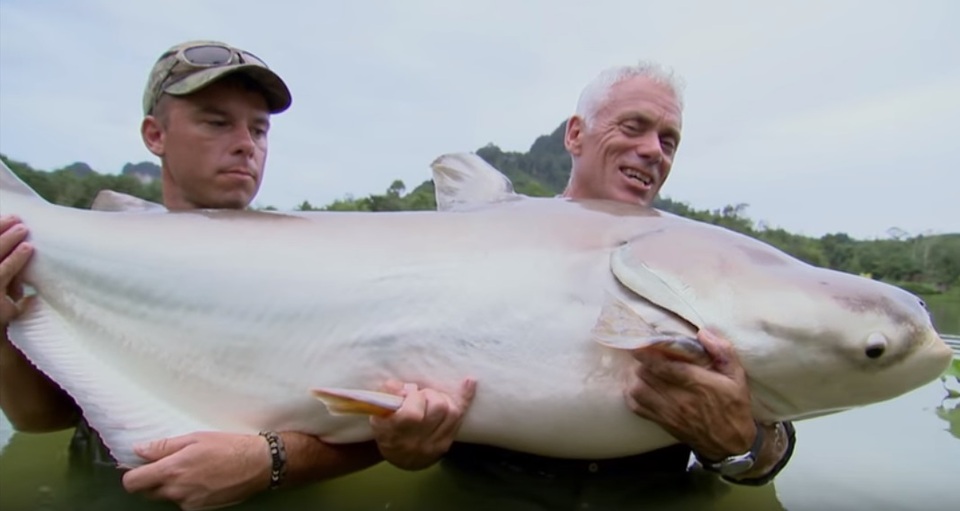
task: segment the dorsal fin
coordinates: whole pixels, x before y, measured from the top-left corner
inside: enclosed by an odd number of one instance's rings
[[[462,209],[520,198],[514,191],[512,183],[507,177],[480,157],[474,153],[451,153],[440,156],[431,165],[433,176],[438,211]]]
[[[110,190],[102,190],[97,195],[89,209],[103,211],[166,211],[165,207],[159,204],[152,202],[130,195]]]

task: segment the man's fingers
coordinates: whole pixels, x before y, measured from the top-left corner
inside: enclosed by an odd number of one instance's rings
[[[445,418],[439,425],[434,434],[435,439],[444,441],[439,447],[442,453],[449,448],[453,441],[455,436],[462,424],[464,416],[460,415],[448,414]]]
[[[725,375],[739,380],[743,378],[743,371],[737,354],[730,342],[708,330],[703,329],[698,332],[698,339],[714,361],[713,365],[716,370]]]
[[[11,239],[9,235],[14,228],[17,227],[25,230],[21,219],[14,215],[0,215],[0,240],[5,240],[0,243],[0,249],[4,248],[8,248],[5,244],[7,240]],[[5,253],[0,253],[0,255],[5,255]]]
[[[12,226],[21,222],[21,219],[15,215],[0,215],[0,233],[2,233],[9,229]]]
[[[380,391],[386,393],[398,395],[403,395],[404,384],[400,381],[395,379],[389,379],[381,385]]]
[[[147,497],[158,498],[151,494],[154,489],[160,486],[165,478],[161,465],[157,464],[148,464],[133,469],[123,474],[122,483],[125,490],[130,493],[135,493],[146,492]]]
[[[22,242],[13,251],[0,259],[0,289],[6,292],[10,285],[14,283],[17,276],[24,268],[33,252],[33,247],[30,243]]]
[[[191,435],[186,435],[182,436],[167,438],[143,444],[134,445],[134,452],[142,458],[148,461],[156,461],[175,453],[192,444],[198,441]]]
[[[20,273],[28,261],[32,252],[32,247],[26,243],[21,243],[14,252],[0,261],[0,327],[5,327],[23,312],[19,302],[23,296],[23,288],[20,277]]]
[[[423,422],[424,431],[429,431],[433,438],[442,438],[444,434],[439,431],[447,424],[451,424],[455,426],[461,422],[466,409],[471,403],[476,393],[476,381],[468,378],[461,383],[460,393],[454,395],[448,394],[431,389],[424,390],[426,412]]]
[[[651,382],[655,381],[682,387],[691,384],[697,376],[696,372],[702,372],[706,370],[691,363],[673,360],[658,352],[636,354],[635,358],[640,362],[637,372],[641,379]]]
[[[403,384],[401,392],[404,397],[401,407],[393,416],[398,423],[409,423],[413,422],[418,423],[423,420],[427,404],[425,396],[423,392],[418,390],[415,384]]]
[[[145,492],[152,498],[161,498],[169,500],[169,496],[157,493],[158,491],[163,490],[163,485],[171,476],[167,457],[176,453],[188,446],[197,442],[197,438],[192,435],[166,438],[142,444],[138,444],[133,447],[135,454],[151,463],[133,469],[125,473],[122,479],[123,486],[129,493]]]
[[[466,410],[472,402],[476,394],[477,384],[476,380],[468,378],[463,381],[461,385],[459,399],[459,403],[462,410]]]
[[[0,230],[0,260],[8,255],[9,255],[14,248],[27,237],[28,231],[25,225],[17,223]]]
[[[400,394],[404,395],[404,399],[399,409],[389,416],[384,417],[370,416],[371,425],[377,430],[395,430],[398,432],[403,432],[408,428],[419,425],[424,419],[426,404],[423,392],[416,391],[416,384],[406,384],[401,386]]]
[[[33,251],[32,245],[25,242],[28,232],[27,227],[20,223],[20,219],[12,215],[0,216],[0,294],[0,326],[4,327],[21,314],[21,308],[18,303],[23,296],[23,288],[19,277],[26,265]]]
[[[634,413],[646,418],[651,418],[651,409],[656,409],[658,404],[663,401],[659,391],[647,384],[635,371],[628,376],[624,392],[624,396],[628,406]]]

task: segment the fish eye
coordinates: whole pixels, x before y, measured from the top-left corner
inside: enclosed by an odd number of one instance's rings
[[[880,346],[871,346],[866,349],[865,353],[868,358],[872,359],[876,359],[881,357],[885,351],[884,347]]]
[[[883,355],[887,346],[887,339],[882,333],[874,332],[868,337],[865,352],[866,356],[871,359],[878,359]]]

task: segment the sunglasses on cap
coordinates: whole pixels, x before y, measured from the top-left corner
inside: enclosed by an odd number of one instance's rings
[[[169,73],[180,62],[196,68],[203,68],[239,64],[254,64],[264,67],[268,67],[264,61],[249,52],[225,46],[210,43],[182,48],[174,52],[168,52],[161,56],[160,60],[176,54],[176,62],[170,69]]]
[[[160,56],[158,62],[173,56],[172,62],[167,66],[162,79],[156,82],[154,93],[154,98],[158,97],[172,75],[177,74],[189,75],[193,71],[197,71],[210,68],[234,65],[249,64],[269,68],[263,60],[249,52],[218,44],[205,43],[186,47],[173,51],[169,51]]]

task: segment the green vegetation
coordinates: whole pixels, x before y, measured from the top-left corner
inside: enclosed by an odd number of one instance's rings
[[[62,205],[80,208],[89,208],[98,192],[107,189],[140,197],[153,202],[161,202],[161,189],[159,179],[145,184],[132,173],[125,173],[118,175],[98,173],[90,169],[85,163],[75,163],[63,168],[49,172],[32,169],[28,164],[10,159],[1,153],[0,158],[23,180],[48,201]]]
[[[960,357],[955,357],[952,361],[951,365],[947,369],[944,374],[944,376],[952,376],[960,380]]]
[[[924,300],[934,319],[934,323],[940,333],[945,333],[960,334],[960,285],[955,285],[945,292],[934,294],[922,294],[920,295]]]
[[[769,243],[808,263],[890,282],[922,296],[933,306],[960,307],[960,233],[933,235],[911,235],[895,228],[888,230],[888,239],[856,240],[844,233],[831,233],[818,238],[799,235],[752,220],[746,214],[747,204],[733,204],[717,210],[697,209],[685,203],[662,197],[655,202],[655,207],[683,216],[726,227]],[[160,175],[155,165],[144,163],[127,166],[121,175],[105,175],[93,171],[80,162],[52,172],[39,171],[0,155],[14,171],[44,197],[53,202],[73,207],[88,208],[99,189],[109,189],[160,202],[159,180],[143,182],[137,176]],[[477,150],[477,154],[509,177],[518,193],[534,196],[552,196],[562,192],[569,174],[569,158],[563,146],[564,123],[561,123],[551,134],[538,137],[527,153],[505,152],[495,145],[489,144]],[[395,179],[383,193],[358,198],[347,196],[319,208],[306,201],[293,208],[299,210],[366,211],[433,210],[435,206],[433,182],[428,179],[409,191],[405,183]],[[269,206],[262,209],[273,210],[278,208]]]
[[[948,399],[955,399],[960,396],[955,391],[951,394],[935,409],[935,411],[938,417],[947,422],[949,426],[948,430],[953,437],[960,439],[960,403],[953,404],[952,406],[948,407],[946,401]]]

